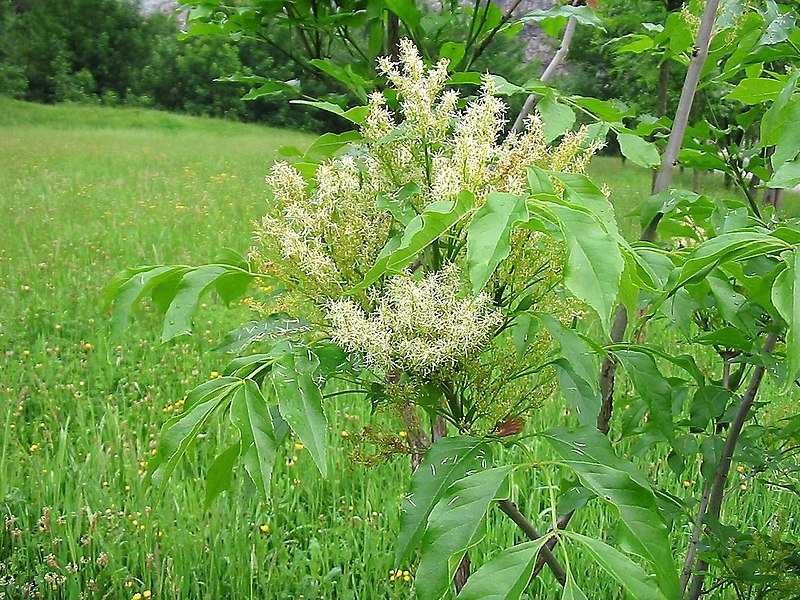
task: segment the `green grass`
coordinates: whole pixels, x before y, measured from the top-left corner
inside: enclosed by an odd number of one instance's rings
[[[274,507],[261,505],[243,478],[207,511],[203,507],[203,469],[230,439],[222,423],[216,423],[196,445],[193,459],[180,465],[162,501],[141,488],[141,471],[152,451],[157,432],[187,391],[222,368],[223,358],[209,351],[226,331],[248,317],[240,306],[229,311],[209,301],[198,317],[195,337],[166,347],[158,344],[158,317],[144,310],[125,339],[108,343],[108,311],[103,302],[103,289],[113,275],[125,267],[150,263],[203,263],[224,245],[246,252],[252,221],[262,215],[266,193],[264,178],[278,146],[307,144],[311,139],[287,131],[176,116],[137,109],[36,105],[0,100],[0,213],[5,218],[0,233],[0,516],[0,597],[17,598],[35,589],[45,598],[129,598],[148,589],[158,598],[411,598],[412,585],[389,581],[400,503],[410,473],[407,459],[370,468],[350,462],[341,431],[357,432],[370,417],[368,407],[342,397],[329,410],[332,474],[326,482],[318,477],[306,452],[290,446],[274,481]],[[619,169],[617,159],[599,159],[593,168],[599,180],[614,186],[614,198],[626,213],[645,194],[649,173],[635,168]],[[533,469],[517,480],[514,493],[528,515],[537,515],[548,505],[543,472]],[[782,496],[755,481],[737,503],[744,512],[791,510]],[[662,484],[681,496],[699,495],[696,487],[685,488],[663,463],[663,450],[644,455],[642,465]],[[620,598],[617,587],[575,557],[579,582],[591,598]],[[474,552],[478,563],[498,545],[523,540],[501,515],[492,515],[489,540]],[[573,422],[558,399],[548,399],[530,429]],[[609,527],[610,516],[594,507],[574,521],[577,529],[597,536]],[[560,598],[547,573],[531,590],[532,597]],[[389,415],[378,414],[378,425],[397,428]]]

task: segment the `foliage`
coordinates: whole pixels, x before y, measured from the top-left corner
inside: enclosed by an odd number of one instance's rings
[[[244,101],[241,79],[226,80],[232,75],[249,76],[254,70],[287,80],[295,79],[298,73],[270,48],[261,46],[249,39],[234,47],[221,38],[205,37],[179,41],[178,19],[159,13],[143,16],[137,4],[121,0],[82,0],[78,4],[39,0],[29,3],[0,3],[0,94],[41,102],[99,102],[151,106],[179,112],[277,124],[298,129],[326,129],[339,126],[334,119],[301,110],[289,110],[285,103],[263,98],[249,104]],[[307,87],[315,96],[324,93],[324,87],[312,84]]]
[[[628,159],[647,166],[658,161],[645,118],[612,102],[566,95],[536,83],[523,88],[487,74],[478,95],[460,108],[457,95],[443,89],[448,78],[448,60],[429,67],[407,39],[399,44],[399,65],[386,57],[377,63],[390,92],[369,94],[368,108],[345,113],[360,126],[357,133],[324,136],[292,165],[277,162],[269,179],[274,198],[256,233],[257,244],[246,259],[231,254],[204,267],[150,266],[124,272],[111,286],[116,323],[125,324],[133,307],[146,295],[166,308],[165,341],[185,332],[201,294],[215,287],[226,302],[243,295],[246,279],[260,280],[270,294],[252,306],[266,321],[252,327],[260,334],[247,340],[257,352],[234,358],[221,377],[192,391],[185,413],[167,422],[148,475],[160,487],[213,412],[229,412],[240,441],[209,470],[209,488],[219,491],[229,482],[233,454],[240,455],[255,486],[269,498],[271,466],[284,433],[289,428],[309,450],[322,477],[326,472],[324,396],[338,380],[374,408],[391,411],[407,425],[408,452],[419,457],[427,450],[431,477],[415,474],[412,517],[404,522],[402,557],[419,542],[418,596],[436,599],[445,595],[468,551],[484,538],[489,510],[495,503],[511,516],[513,481],[543,470],[545,478],[574,474],[560,499],[551,491],[553,525],[544,538],[519,514],[513,519],[535,543],[503,550],[483,567],[484,573],[513,572],[513,577],[493,577],[485,582],[498,597],[519,597],[538,571],[538,552],[572,596],[580,595],[569,560],[575,546],[636,598],[699,598],[710,568],[739,595],[786,589],[783,577],[750,578],[729,573],[728,549],[743,557],[755,539],[720,521],[734,456],[785,489],[796,489],[795,418],[763,435],[764,426],[749,420],[762,407],[756,398],[766,375],[784,390],[792,389],[799,374],[797,222],[764,217],[744,185],[744,160],[721,161],[738,182],[744,198],[713,200],[674,188],[652,197],[640,208],[646,232],[658,231],[664,241],[630,244],[620,235],[609,197],[583,174],[585,164],[611,129]],[[726,5],[720,17],[709,3],[698,30],[713,32],[705,68],[705,48],[671,48],[691,55],[689,74],[703,72],[705,84],[728,87],[728,98],[756,107],[768,134],[753,146],[773,146],[771,186],[793,183],[800,142],[793,134],[778,134],[774,124],[788,121],[794,108],[798,30],[787,9],[769,1],[760,13]],[[613,406],[606,406],[595,379],[597,357],[615,361],[625,368],[632,393],[625,414],[615,419],[626,448],[635,455],[644,447],[664,445],[670,468],[680,476],[697,461],[704,495],[699,505],[684,503],[654,485],[605,435]],[[548,441],[559,458],[547,465],[526,459],[503,464],[481,448],[479,466],[460,463],[482,443],[495,447],[520,433],[557,378],[580,426],[550,427],[532,434]],[[574,514],[590,500],[605,503],[615,524],[613,541],[564,530]],[[501,138],[504,105],[496,95],[531,91],[543,97],[524,131]],[[695,140],[688,141],[680,158],[690,165],[733,153]],[[639,341],[644,328],[668,330],[687,353]],[[682,570],[673,558],[671,538],[684,523],[693,528]],[[619,336],[619,303],[633,316],[630,338]],[[571,133],[576,108],[597,123]],[[770,540],[777,557],[797,546],[796,539]],[[563,567],[551,552],[560,539],[568,542]],[[678,117],[658,124],[684,137]],[[351,90],[366,97],[367,90],[346,73]],[[417,21],[411,14],[403,20],[413,36]],[[554,9],[553,19],[578,19]],[[453,443],[435,445],[450,430]],[[430,460],[445,448],[439,467]],[[691,13],[680,22],[693,27]]]
[[[144,305],[134,326],[113,344],[106,342],[107,317],[98,300],[107,281],[121,266],[170,260],[199,265],[224,245],[246,251],[252,222],[264,212],[263,166],[283,143],[306,148],[313,138],[261,127],[122,107],[30,104],[0,100],[0,154],[15,157],[0,174],[0,204],[10,223],[0,234],[3,261],[0,273],[5,301],[0,308],[1,421],[8,424],[0,446],[0,513],[16,519],[11,530],[0,527],[0,561],[16,581],[0,588],[10,597],[22,596],[25,583],[39,588],[45,597],[87,592],[92,579],[101,594],[124,598],[151,589],[154,596],[377,597],[414,598],[415,563],[394,559],[403,490],[410,490],[408,462],[402,456],[366,467],[348,459],[347,450],[372,455],[371,441],[406,444],[405,429],[399,430],[392,416],[351,394],[327,398],[329,479],[320,479],[310,456],[291,439],[280,448],[273,477],[274,510],[262,505],[243,468],[235,469],[230,490],[205,510],[203,476],[213,459],[237,440],[226,418],[213,422],[175,472],[162,503],[141,487],[140,461],[147,461],[159,427],[178,410],[188,390],[222,371],[226,358],[211,349],[226,342],[221,334],[254,317],[245,307],[226,308],[204,298],[194,321],[194,336],[161,346],[156,307]],[[792,491],[769,485],[780,481],[752,467],[745,453],[736,456],[722,518],[755,539],[744,538],[724,574],[726,581],[775,573],[782,579],[782,597],[791,597],[793,520],[800,504]],[[663,443],[629,452],[623,439],[619,448],[661,492],[696,506],[703,493],[694,456],[680,477],[668,467],[668,445]],[[614,158],[594,157],[587,171],[594,181],[611,185],[616,214],[624,217],[648,196],[649,172]],[[550,486],[559,499],[576,484],[575,477],[553,473],[543,465],[512,478],[512,497],[526,515],[541,515],[542,534],[550,522]],[[566,541],[574,581],[589,599],[620,595],[616,580],[593,564],[580,542]],[[486,538],[468,551],[476,570],[507,548],[525,541],[509,518],[494,508],[489,511]],[[613,510],[595,498],[577,513],[569,529],[615,545]],[[759,424],[782,428],[796,409],[795,398],[766,383],[759,395]],[[575,424],[575,411],[553,396],[531,415],[525,433]],[[639,421],[625,406],[634,396],[621,378],[612,439],[619,444],[620,424]],[[561,596],[552,577],[542,572],[527,589],[528,596]],[[546,440],[526,437],[525,444],[539,464],[558,459]],[[504,464],[530,460],[519,445],[506,448],[488,441]],[[719,174],[703,177],[703,193],[712,198],[728,198]],[[44,559],[52,552],[66,583],[56,592],[44,588],[53,570]],[[675,349],[673,332],[650,327],[647,340]],[[673,526],[676,557],[689,540]],[[563,497],[562,514],[571,507],[565,501],[588,500],[586,492]],[[691,185],[691,176],[676,174],[677,186]],[[797,195],[788,195],[786,208],[796,211]],[[248,292],[258,299],[267,293],[255,285]],[[41,519],[49,513],[50,529],[41,529]],[[371,425],[371,437],[360,435],[365,424]],[[484,571],[468,580],[488,581]],[[669,365],[661,364],[662,374],[673,376]],[[731,596],[731,588],[707,596]],[[103,513],[91,531],[95,512]]]
[[[139,74],[149,55],[147,30],[135,4],[113,0],[79,0],[67,3],[50,0],[37,0],[26,7],[21,4],[7,16],[2,32],[4,47],[8,48],[4,63],[19,70],[27,83],[26,99],[44,102],[80,99],[112,93],[121,99],[136,87]]]

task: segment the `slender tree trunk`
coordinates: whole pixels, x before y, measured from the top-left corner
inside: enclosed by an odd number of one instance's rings
[[[758,186],[761,182],[760,178],[757,175],[753,174],[752,175],[749,186],[749,193],[751,197],[755,196],[756,191]]]
[[[387,37],[386,44],[387,53],[394,61],[398,60],[399,56],[400,26],[399,17],[389,10],[387,17]]]
[[[453,577],[456,593],[460,593],[462,589],[466,584],[467,581],[470,576],[471,568],[471,561],[469,553],[465,553]]]
[[[683,139],[702,70],[707,57],[713,25],[719,5],[719,0],[708,0],[705,7],[692,59],[689,66],[666,149],[662,161],[662,165],[653,188],[653,193],[658,194],[668,189],[671,183],[679,152]],[[607,433],[607,422],[610,418],[613,399],[614,382],[616,371],[616,361],[610,356],[604,359],[601,367],[600,388],[603,392],[601,417],[605,420]],[[612,328],[612,342],[616,343],[623,339],[628,317],[627,312],[623,305],[619,305]],[[654,241],[658,224],[664,215],[659,212],[645,228],[640,238],[643,241]],[[598,429],[601,422],[598,418]]]
[[[564,60],[569,50],[577,24],[575,17],[570,17],[566,24],[560,47],[548,65],[540,78],[542,82],[546,82],[553,77]],[[535,94],[530,94],[526,100],[512,127],[511,132],[516,133],[520,132],[524,127],[525,120],[533,108],[538,96]]]
[[[719,518],[733,455],[745,422],[746,422],[762,381],[766,369],[762,364],[755,369],[735,416],[729,427],[727,436],[711,487],[707,509],[704,513],[699,513],[695,528],[695,532],[702,527],[708,515]],[[705,561],[699,560],[689,593],[689,600],[697,600],[702,593],[702,589],[708,566]],[[764,346],[764,354],[771,354],[777,341],[777,336],[776,332],[771,332],[766,339]]]
[[[657,94],[657,111],[656,115],[659,119],[667,114],[667,105],[669,86],[669,79],[671,62],[668,60],[663,60],[659,67],[659,80]],[[658,170],[654,169],[652,175],[651,190],[654,189],[656,180],[658,175]]]

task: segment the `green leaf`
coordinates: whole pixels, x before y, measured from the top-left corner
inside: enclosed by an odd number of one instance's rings
[[[372,82],[366,79],[354,71],[351,64],[342,64],[332,59],[322,58],[317,58],[309,61],[309,63],[323,72],[340,82],[358,98],[361,102],[366,104],[367,100],[367,94],[366,89],[372,86]]]
[[[654,494],[647,481],[632,463],[617,456],[607,438],[591,426],[575,430],[569,430],[561,428],[548,430],[540,434],[547,439],[569,467],[577,473],[582,483],[616,508],[620,517],[617,527],[617,537],[621,545],[631,552],[646,559],[655,571],[659,587],[666,597],[672,599],[680,596],[678,575],[676,571],[666,524],[658,508]],[[662,597],[660,593],[647,598]]]
[[[780,93],[783,88],[784,83],[778,80],[770,78],[746,78],[741,81],[726,97],[730,99],[737,100],[749,105],[756,104],[767,101],[774,100]]]
[[[381,209],[387,210],[391,213],[392,217],[406,228],[418,213],[410,200],[421,192],[419,185],[414,182],[410,182],[402,187],[395,194],[378,194],[376,200],[377,207]]]
[[[584,593],[577,585],[574,580],[570,571],[568,571],[566,580],[561,600],[588,600],[587,596]]]
[[[114,306],[111,318],[111,333],[112,337],[118,336],[128,327],[134,307],[138,304],[146,294],[174,277],[178,279],[189,269],[185,267],[173,266],[158,266],[154,267],[142,267],[127,271],[117,277],[108,290],[106,296],[107,300],[113,300]],[[127,274],[131,275],[124,282],[120,282]]]
[[[527,221],[528,215],[526,204],[527,197],[498,192],[492,192],[487,195],[485,202],[474,215],[470,223],[467,238],[467,262],[470,280],[475,296],[479,293],[489,280],[499,264],[509,255],[511,249],[510,240],[513,227],[518,223]]]
[[[553,94],[549,94],[540,99],[536,106],[536,110],[541,114],[544,124],[543,131],[547,142],[551,142],[569,130],[575,121],[576,116],[573,110],[568,106],[558,102]]]
[[[775,172],[766,185],[771,188],[784,189],[790,189],[800,184],[800,157],[792,161],[783,163]]]
[[[473,206],[474,198],[470,192],[464,191],[459,194],[457,201],[436,201],[427,205],[421,214],[411,220],[405,230],[399,245],[396,249],[380,258],[365,276],[363,281],[354,287],[349,293],[358,292],[368,287],[386,273],[399,273],[417,257],[419,253],[445,233],[466,215]]]
[[[280,340],[297,338],[311,329],[310,325],[305,320],[290,316],[284,313],[275,313],[260,321],[250,321],[233,330],[227,334],[222,344],[213,349],[219,352],[238,353],[254,343],[266,342],[271,344]]]
[[[359,125],[363,124],[369,110],[367,106],[359,106],[346,110],[334,103],[325,101],[291,100],[290,103],[295,104],[300,104],[314,107],[337,115]]]
[[[416,33],[420,26],[422,14],[416,4],[413,0],[386,0],[386,7],[398,17],[406,26],[411,34]]]
[[[253,380],[247,379],[242,387],[236,390],[231,401],[231,420],[240,434],[240,450],[246,470],[264,500],[269,502],[271,498],[271,477],[277,454],[278,441],[277,441],[268,404],[259,387]]]
[[[593,114],[602,121],[613,124],[622,123],[624,116],[620,110],[610,102],[591,97],[573,96],[570,99],[577,105]]]
[[[773,19],[769,24],[765,32],[759,40],[759,45],[774,45],[788,40],[795,27],[797,18],[795,11],[791,10]]]
[[[713,238],[696,247],[681,269],[678,280],[673,287],[671,294],[680,287],[694,280],[705,276],[716,266],[725,262],[739,260],[776,253],[792,247],[785,242],[769,234],[753,231],[738,231],[724,234]]]
[[[226,305],[230,305],[234,301],[243,297],[247,291],[255,276],[251,271],[250,266],[246,258],[236,251],[229,248],[223,248],[217,255],[214,260],[215,264],[228,265],[233,268],[215,280],[214,285],[214,289]]]
[[[175,296],[166,312],[162,334],[162,343],[186,334],[191,334],[191,320],[198,307],[201,295],[207,291],[220,276],[228,272],[228,267],[216,265],[207,265],[188,272],[182,277]]]
[[[530,192],[533,196],[544,194],[551,196],[555,196],[555,191],[548,172],[538,167],[532,166],[526,167],[528,184],[529,184]]]
[[[698,388],[693,396],[690,408],[690,422],[694,431],[703,431],[712,419],[716,419],[722,415],[731,398],[731,392],[723,388],[712,385]],[[677,449],[677,445],[673,445],[673,450]]]
[[[557,5],[549,10],[537,10],[529,12],[518,19],[523,22],[540,22],[547,19],[552,19],[558,17],[574,17],[579,24],[595,27],[604,30],[602,23],[592,9],[588,6]]]
[[[239,443],[237,442],[217,456],[209,468],[206,479],[206,483],[204,503],[204,507],[208,509],[216,498],[224,491],[230,489],[232,478],[232,473],[234,465],[240,454],[241,447]]]
[[[569,538],[581,543],[598,565],[618,581],[627,591],[633,600],[658,600],[677,599],[679,594],[672,596],[665,596],[655,583],[652,577],[647,574],[641,567],[616,549],[601,541],[573,532],[566,532]]]
[[[624,265],[624,261],[616,238],[604,229],[597,218],[583,211],[552,203],[547,206],[558,217],[560,226],[568,252],[567,263],[565,271],[565,284],[574,295],[596,311],[606,332],[610,330],[612,312],[616,309],[616,298]]]
[[[597,370],[591,346],[573,330],[566,327],[551,315],[545,314],[534,315],[543,322],[560,348],[560,356],[553,361],[557,369],[560,386],[564,395],[574,408],[579,422],[586,426],[594,426],[601,407],[601,398],[597,382]]]
[[[327,423],[322,406],[322,397],[314,377],[320,361],[306,348],[301,348],[296,352],[288,353],[274,362],[270,376],[279,403],[280,413],[309,451],[322,477],[327,477],[326,440]]]
[[[405,564],[422,539],[429,514],[450,485],[466,476],[467,472],[486,467],[489,460],[490,447],[478,439],[466,436],[440,438],[428,449],[421,463],[412,475],[410,492],[404,503],[397,543],[396,564]]]
[[[761,135],[760,144],[766,146],[775,145],[780,135],[785,129],[798,120],[797,112],[800,108],[800,96],[794,95],[798,79],[800,78],[800,71],[795,71],[788,79],[780,93],[764,115],[760,125]]]
[[[256,87],[252,88],[242,96],[242,100],[253,100],[267,96],[288,93],[298,95],[300,94],[300,82],[296,79],[286,81],[272,80],[265,81]],[[219,78],[214,81],[237,81],[233,78]]]
[[[502,96],[510,96],[527,91],[523,88],[510,82],[499,75],[489,74],[488,77],[492,80],[495,94]]]
[[[663,214],[667,214],[679,207],[692,204],[698,201],[701,197],[699,194],[686,190],[671,188],[658,194],[650,196],[642,204],[639,210],[642,227],[646,228],[659,213]]]
[[[459,595],[457,600],[519,600],[529,584],[538,554],[550,537],[543,536],[536,540],[524,543],[502,550],[470,576]]]
[[[438,600],[446,593],[453,575],[464,553],[484,536],[482,528],[489,505],[496,497],[514,466],[505,466],[477,472],[453,483],[430,513],[427,527],[422,540],[421,557],[416,576],[416,590],[420,600]]]
[[[793,160],[797,157],[800,152],[800,132],[796,126],[800,119],[800,95],[798,95],[788,104],[784,111],[788,113],[783,121],[783,125],[777,133],[775,144],[775,148],[770,159],[775,170],[779,169],[783,164]],[[782,113],[779,118],[784,116]]]
[[[637,392],[647,404],[650,416],[648,423],[654,428],[662,433],[665,439],[670,440],[674,439],[674,424],[672,410],[672,387],[659,370],[652,356],[644,353],[631,350],[620,350],[615,353],[625,368]]]
[[[796,249],[790,256],[789,266],[779,274],[773,285],[771,295],[773,304],[787,324],[788,328],[786,335],[787,375],[787,386],[791,384],[797,377],[800,370],[800,261],[799,254]]]
[[[466,50],[464,43],[458,43],[449,41],[441,45],[439,56],[440,59],[444,58],[449,60],[449,64],[448,69],[451,70],[455,69],[464,57]]]
[[[477,86],[481,85],[483,74],[479,72],[469,71],[471,72],[456,72],[451,74],[448,83],[453,86],[462,85],[472,85]]]
[[[241,385],[241,380],[233,377],[222,377],[208,381],[193,389],[187,396],[184,412],[169,419],[162,428],[155,455],[149,460],[145,481],[146,485],[154,484],[159,495],[163,492],[164,486],[181,458],[195,439],[213,413],[227,403],[228,396],[233,389]]]
[[[568,203],[587,210],[600,220],[605,229],[617,239],[623,241],[619,235],[613,206],[601,189],[584,174],[561,172],[550,172],[550,174],[561,182],[564,187],[565,197]]]
[[[648,50],[654,46],[654,40],[649,36],[641,34],[632,34],[619,39],[622,40],[633,40],[617,49],[617,53],[624,53],[629,52],[637,54]]]
[[[345,146],[361,139],[361,134],[357,131],[347,131],[339,134],[331,133],[326,133],[317,138],[305,152],[305,157],[316,156],[326,158],[332,157],[334,153]]]
[[[625,133],[618,133],[618,140],[622,154],[635,163],[641,166],[649,168],[655,168],[659,166],[660,162],[660,156],[655,144],[646,141],[636,135]]]

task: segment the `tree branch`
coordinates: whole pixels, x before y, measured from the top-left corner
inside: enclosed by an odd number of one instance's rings
[[[574,17],[570,17],[565,27],[560,47],[548,65],[540,78],[543,83],[552,78],[568,53],[571,42],[576,28],[577,22]],[[530,113],[538,97],[536,94],[530,94],[526,100],[511,129],[511,133],[518,133],[523,129],[525,120]]]
[[[530,540],[534,541],[541,538],[541,534],[537,530],[525,517],[519,510],[515,504],[509,500],[503,500],[498,503],[499,508],[527,535]],[[566,572],[563,567],[547,545],[540,550],[539,559],[549,567],[556,579],[562,587],[566,585]]]
[[[699,532],[707,516],[719,517],[732,459],[740,434],[747,419],[762,381],[765,370],[764,365],[758,365],[755,370],[735,416],[730,425],[721,457],[716,469],[715,476],[711,484],[707,510],[699,514],[693,535],[693,541],[696,533],[699,539]],[[692,585],[688,596],[690,600],[696,600],[700,596],[708,565],[705,561],[701,560],[697,563],[697,571],[692,581]],[[777,332],[771,331],[765,341],[764,352],[770,355],[777,341]]]
[[[483,53],[500,30],[513,16],[514,11],[518,8],[522,1],[523,0],[513,0],[512,4],[507,10],[500,22],[484,39],[475,51],[464,69],[468,70],[472,65]]]

